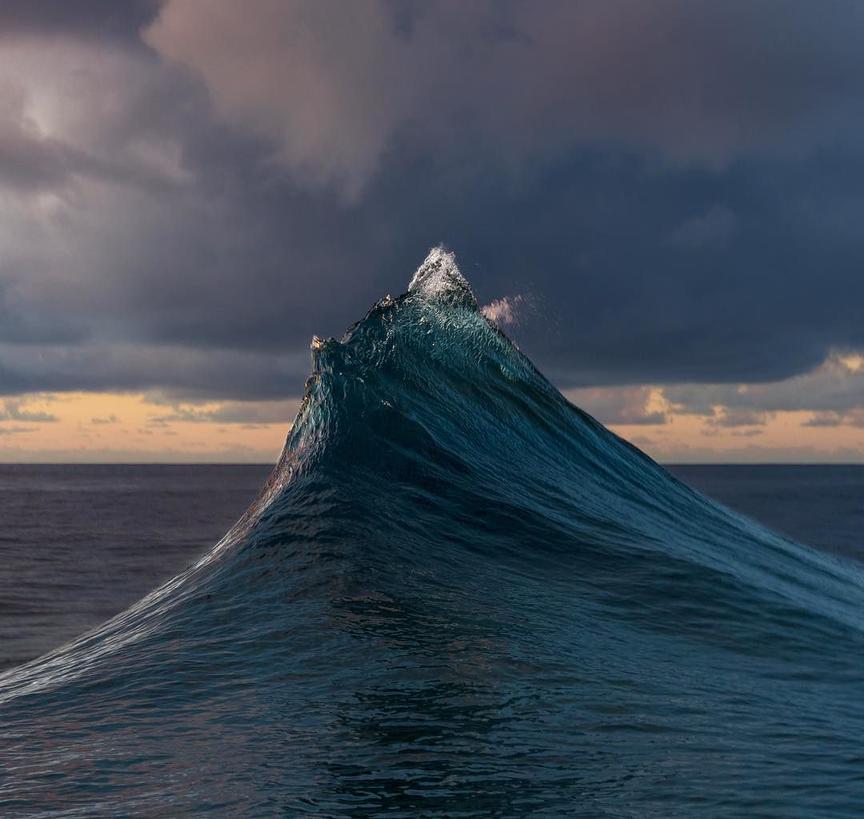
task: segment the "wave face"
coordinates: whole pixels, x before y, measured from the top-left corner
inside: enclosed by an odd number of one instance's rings
[[[94,632],[0,678],[0,797],[10,815],[168,815],[204,813],[253,816],[624,816],[859,815],[864,800],[864,579],[859,567],[786,540],[705,499],[567,401],[480,312],[450,253],[433,250],[403,297],[381,301],[340,340],[313,341],[313,373],[280,461],[260,497],[230,533],[194,566]]]

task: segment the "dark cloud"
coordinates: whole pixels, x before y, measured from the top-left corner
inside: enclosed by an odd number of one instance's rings
[[[141,27],[151,22],[159,10],[160,0],[4,0],[0,7],[0,38],[31,34],[42,35],[76,35],[94,39],[115,38],[134,40]]]
[[[496,159],[539,159],[582,142],[655,149],[670,159],[722,164],[746,151],[800,151],[833,139],[837,122],[860,116],[850,94],[861,78],[860,27],[864,13],[855,2],[840,2],[816,11],[806,2],[716,3],[711,0],[597,0],[577,3],[552,0],[539,9],[531,3],[504,2],[397,4],[376,1],[348,5],[335,0],[259,0],[252,4],[212,0],[204,16],[197,0],[168,0],[144,38],[163,56],[188,67],[204,79],[221,117],[279,140],[282,158],[311,185],[339,184],[352,197],[388,159],[387,152],[400,140],[434,153],[458,153],[478,143]]]
[[[0,348],[0,393],[12,396],[39,391],[130,391],[157,390],[174,400],[201,400],[213,397],[242,400],[269,400],[298,395],[309,369],[308,351],[291,355],[268,355],[222,350],[200,350],[167,346],[90,344],[70,347],[40,347]]]
[[[686,248],[719,247],[725,246],[734,234],[737,226],[737,220],[733,212],[722,206],[714,206],[702,216],[688,218],[673,230],[667,239],[670,244]]]
[[[84,389],[163,389],[176,398],[272,399],[299,395],[307,367],[310,335],[339,334],[378,297],[401,290],[429,247],[442,241],[455,250],[482,303],[510,296],[519,318],[507,328],[541,367],[564,387],[728,381],[729,388],[680,387],[674,402],[712,418],[715,404],[734,408],[718,425],[797,404],[792,392],[735,393],[738,382],[782,382],[815,370],[834,348],[864,349],[864,245],[858,225],[864,182],[864,127],[859,100],[864,87],[864,12],[859,3],[629,2],[472,3],[192,2],[169,0],[155,24],[153,3],[4,3],[0,140],[0,393]],[[620,423],[663,423],[664,413],[621,402],[605,410]],[[809,410],[846,411],[864,398],[840,388]]]
[[[811,425],[831,425],[833,421],[864,407],[864,369],[860,366],[858,357],[835,352],[820,366],[810,371],[781,381],[757,384],[672,385],[664,388],[664,394],[678,413],[713,416],[717,407],[723,407],[732,419],[755,420],[767,413],[787,411],[810,411],[825,422]]]

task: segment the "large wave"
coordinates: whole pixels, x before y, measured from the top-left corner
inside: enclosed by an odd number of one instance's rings
[[[0,797],[12,815],[169,815],[212,812],[230,815],[389,816],[528,816],[857,815],[864,803],[864,608],[864,579],[858,566],[784,539],[697,494],[565,399],[481,312],[452,255],[436,248],[421,266],[403,297],[383,299],[340,340],[313,341],[313,375],[277,466],[256,502],[223,540],[191,568],[93,632],[0,678]]]

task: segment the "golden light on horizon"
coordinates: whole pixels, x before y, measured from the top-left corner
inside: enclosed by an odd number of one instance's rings
[[[145,393],[42,393],[11,399],[0,399],[0,410],[7,405],[7,413],[0,413],[0,462],[240,462],[273,463],[277,459],[299,404],[299,399],[251,402],[211,401],[203,403],[173,402]],[[693,461],[864,462],[864,426],[846,423],[813,424],[814,413],[805,411],[770,412],[756,424],[726,416],[727,408],[717,406],[711,418],[688,412],[678,412],[660,387],[643,387],[638,394],[647,418],[664,417],[665,422],[637,423],[604,419],[603,412],[597,412],[598,419],[659,461],[668,463]],[[571,400],[613,393],[616,388],[570,392]]]
[[[95,462],[274,462],[278,456],[298,405],[299,401],[235,402],[210,402],[195,405],[162,403],[143,393],[42,393],[15,400],[15,411],[0,423],[0,462]]]

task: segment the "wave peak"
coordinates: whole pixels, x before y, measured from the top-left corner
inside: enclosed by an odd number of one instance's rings
[[[409,293],[418,294],[431,301],[442,301],[452,305],[459,305],[478,310],[479,306],[470,285],[459,270],[454,253],[440,245],[431,249],[426,258],[414,274],[408,288]]]

